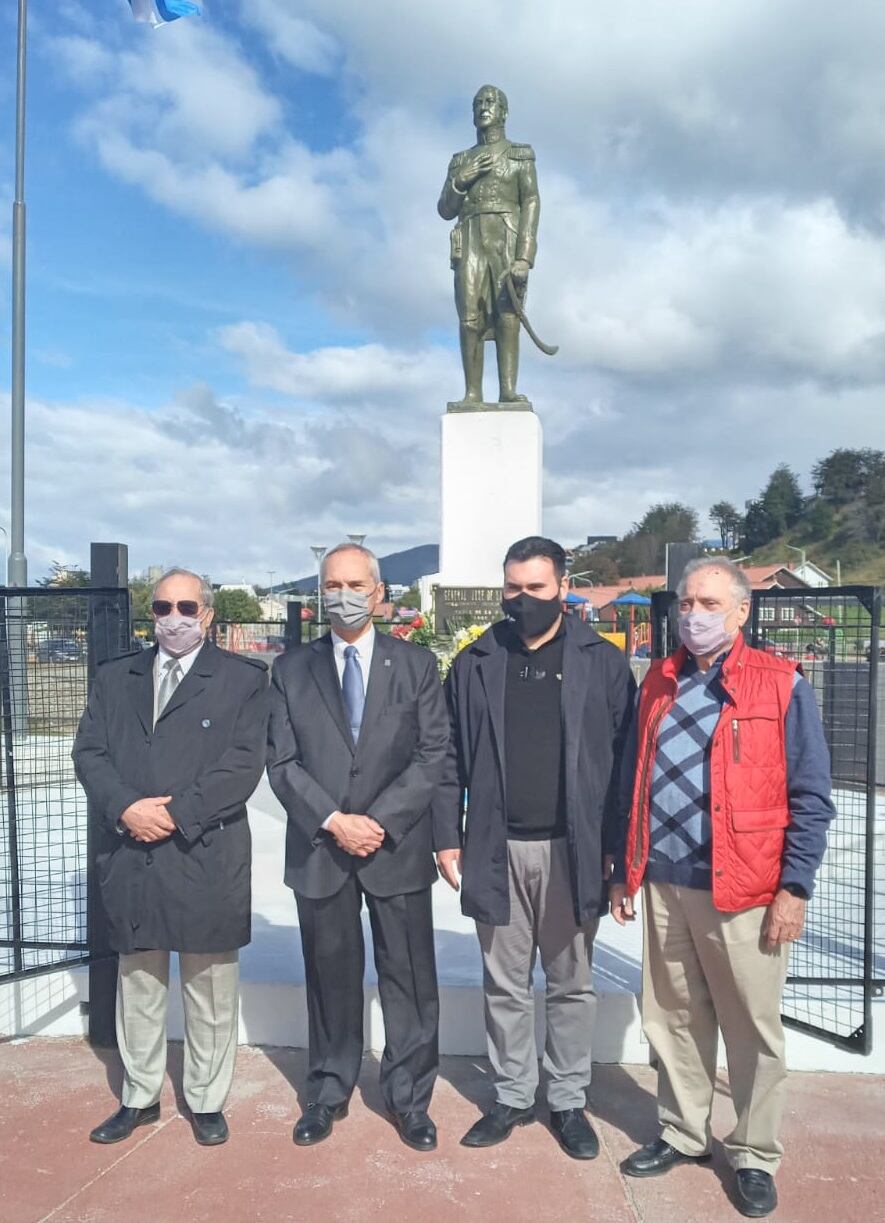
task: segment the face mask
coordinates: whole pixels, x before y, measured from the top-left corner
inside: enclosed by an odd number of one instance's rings
[[[558,594],[551,599],[541,599],[523,592],[516,597],[502,599],[501,605],[505,614],[513,623],[517,633],[523,639],[530,640],[542,635],[552,627],[561,613],[561,602]]]
[[[167,616],[157,619],[155,623],[155,636],[160,648],[173,657],[180,658],[195,648],[203,639],[203,628],[199,617],[186,617],[173,613]]]
[[[353,591],[347,588],[330,591],[324,595],[324,604],[333,628],[343,628],[350,631],[362,629],[371,619],[372,613],[369,607],[368,597],[365,593]]]
[[[725,614],[718,612],[696,612],[679,616],[679,636],[686,649],[695,656],[708,656],[724,648],[732,642],[732,634],[725,628]]]

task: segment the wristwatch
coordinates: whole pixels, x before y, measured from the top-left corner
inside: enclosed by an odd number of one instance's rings
[[[809,900],[809,894],[802,885],[795,883],[788,883],[783,885],[783,889],[793,896],[805,900]]]

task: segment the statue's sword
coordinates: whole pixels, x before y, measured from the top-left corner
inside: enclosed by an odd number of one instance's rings
[[[528,320],[518,296],[511,273],[509,271],[505,276],[505,284],[512,308],[534,344],[544,353],[551,356],[558,352],[559,346],[546,344],[537,335]]]

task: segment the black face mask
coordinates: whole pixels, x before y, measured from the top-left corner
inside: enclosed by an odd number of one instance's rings
[[[517,633],[521,638],[530,640],[542,635],[552,627],[561,613],[561,603],[558,593],[553,599],[541,599],[523,592],[514,598],[503,598],[501,605],[504,613],[513,623]]]

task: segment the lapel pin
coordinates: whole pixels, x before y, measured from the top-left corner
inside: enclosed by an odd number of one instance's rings
[[[207,729],[211,727],[211,719],[203,719],[201,723],[202,728]]]
[[[386,667],[390,667],[391,663],[391,661],[389,658],[384,660],[384,666]]]

